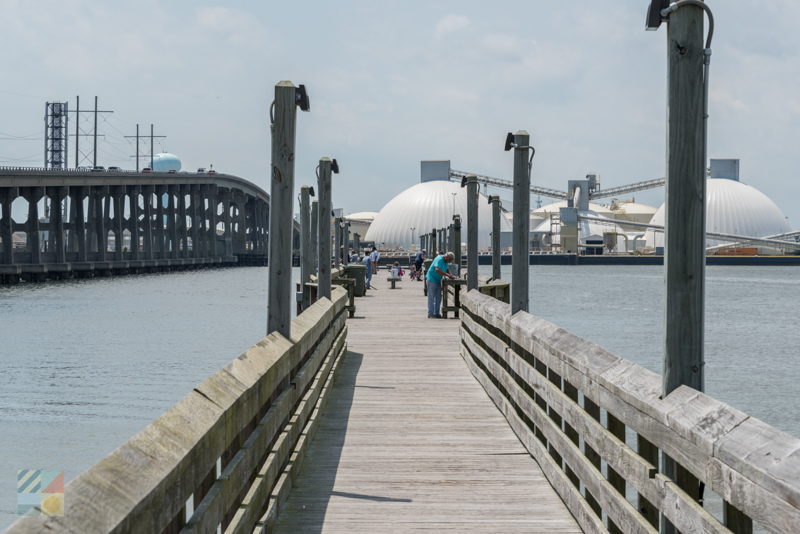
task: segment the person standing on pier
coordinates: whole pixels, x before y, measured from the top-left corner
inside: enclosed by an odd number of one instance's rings
[[[441,281],[444,276],[450,279],[456,279],[457,277],[449,273],[448,264],[454,262],[454,255],[451,251],[445,254],[436,256],[426,274],[426,282],[428,286],[428,318],[441,318],[440,310],[442,297],[442,290]]]
[[[371,287],[372,269],[372,260],[370,255],[365,255],[362,260],[363,266],[364,264],[366,268],[365,277],[365,285],[366,289],[374,289]]]
[[[372,266],[372,273],[374,274],[378,272],[378,263],[380,256],[379,252],[375,246],[373,246],[372,251],[369,256],[372,263],[371,268]]]
[[[416,276],[417,280],[421,280],[421,275],[423,263],[426,258],[426,253],[425,249],[421,249],[416,255],[414,263],[414,269],[413,274]]]

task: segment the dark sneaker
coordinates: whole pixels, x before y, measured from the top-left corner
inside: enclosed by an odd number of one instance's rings
[[[436,318],[440,318],[439,319],[443,318],[441,314],[437,314],[433,316]]]

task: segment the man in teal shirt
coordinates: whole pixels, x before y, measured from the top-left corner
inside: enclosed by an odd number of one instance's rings
[[[450,279],[458,278],[448,273],[448,264],[454,262],[454,255],[451,251],[445,254],[436,256],[428,270],[426,276],[426,282],[428,286],[428,318],[441,318],[440,310],[442,295],[442,290],[441,281],[444,276]]]

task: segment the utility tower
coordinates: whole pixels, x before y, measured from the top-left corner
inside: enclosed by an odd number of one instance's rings
[[[136,152],[135,156],[130,156],[136,158],[136,171],[140,171],[140,158],[149,155],[146,153],[141,153],[140,148],[140,141],[145,140],[149,138],[150,144],[150,149],[149,153],[150,165],[151,170],[153,170],[154,158],[154,138],[166,138],[166,135],[154,135],[154,124],[150,125],[150,135],[140,135],[139,124],[136,124],[136,135],[123,136],[126,138],[135,138]]]
[[[45,116],[45,131],[44,168],[67,168],[67,163],[68,129],[67,131],[68,119],[68,102],[47,102]]]
[[[98,97],[94,96],[94,109],[80,110],[80,97],[76,95],[75,122],[75,133],[71,135],[75,136],[75,168],[79,167],[85,160],[90,160],[93,167],[97,166],[97,148],[98,128],[97,124],[98,114],[105,113],[114,113],[110,110],[98,110]],[[89,130],[81,127],[80,118],[80,113],[91,113],[93,116],[93,127]],[[80,149],[80,137],[91,137],[93,142],[91,151],[83,152]]]

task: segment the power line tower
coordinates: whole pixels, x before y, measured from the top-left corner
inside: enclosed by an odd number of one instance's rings
[[[98,97],[94,96],[94,109],[80,110],[80,97],[76,95],[75,124],[75,133],[71,135],[75,136],[75,168],[79,167],[85,160],[91,160],[93,168],[97,166],[97,137],[104,137],[98,134],[98,128],[97,124],[98,114],[105,113],[113,113],[113,110],[98,110]],[[89,130],[81,128],[80,117],[80,113],[89,113],[93,115],[93,127]],[[79,141],[81,137],[92,137],[93,141],[92,150],[85,152],[81,152],[79,148]]]
[[[68,102],[46,102],[45,125],[44,168],[66,168],[68,156],[67,154],[68,142]]]
[[[140,148],[140,141],[150,139],[150,150],[149,154],[150,160],[150,169],[153,170],[154,156],[154,139],[159,138],[166,138],[166,135],[154,135],[154,126],[151,122],[150,129],[150,135],[140,135],[139,125],[137,122],[136,129],[136,135],[123,136],[126,138],[135,138],[136,150],[135,156],[129,156],[136,158],[136,171],[140,171],[140,156],[144,157],[148,155],[147,153],[141,153]]]

